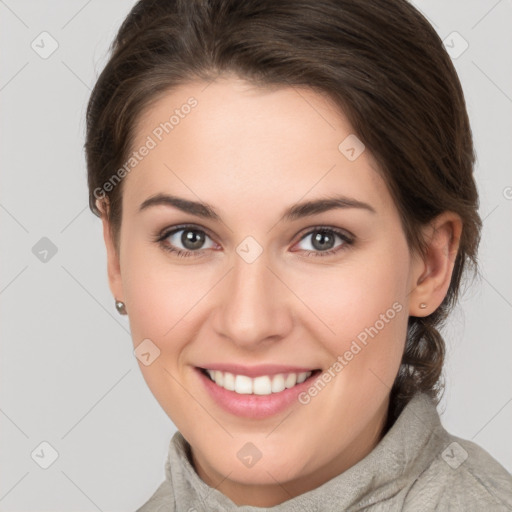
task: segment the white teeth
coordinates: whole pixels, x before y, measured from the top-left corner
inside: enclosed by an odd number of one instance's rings
[[[226,372],[224,374],[224,381],[222,387],[224,387],[226,390],[233,391],[235,390],[235,377],[232,373]]]
[[[227,390],[242,394],[268,395],[274,393],[279,393],[285,389],[294,387],[295,385],[303,382],[312,375],[312,371],[298,373],[278,374],[271,376],[260,376],[253,379],[244,375],[235,375],[231,373],[217,370],[205,370],[215,383]]]
[[[288,374],[286,377],[285,382],[285,386],[286,388],[290,388],[296,385],[297,381],[297,375],[295,374]]]
[[[224,379],[223,375],[223,372],[217,370],[217,371],[214,372],[214,376],[213,378],[221,387],[223,384]]]
[[[304,382],[307,378],[308,376],[308,372],[301,372],[303,373],[299,373],[297,377],[297,384]]]
[[[282,374],[278,374],[273,377],[271,387],[271,391],[274,393],[282,391],[285,389],[285,376]]]
[[[261,376],[253,379],[253,393],[259,395],[268,395],[272,393],[271,384],[271,380],[269,376]]]
[[[253,390],[253,384],[252,379],[246,376],[242,375],[236,375],[235,380],[235,387],[234,392],[241,394],[252,394]]]

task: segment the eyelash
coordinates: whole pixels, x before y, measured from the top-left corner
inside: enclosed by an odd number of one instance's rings
[[[201,257],[206,249],[195,251],[191,251],[174,248],[165,241],[168,237],[181,231],[194,231],[203,233],[211,239],[210,235],[204,230],[192,225],[177,226],[170,230],[166,230],[162,234],[158,234],[155,240],[163,249],[179,257]],[[314,226],[300,238],[297,243],[316,232],[321,231],[337,235],[344,243],[336,248],[325,251],[307,251],[308,257],[312,254],[316,257],[323,257],[332,255],[346,249],[352,245],[355,240],[345,232],[338,229],[325,226]]]

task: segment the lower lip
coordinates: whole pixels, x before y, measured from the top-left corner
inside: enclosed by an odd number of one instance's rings
[[[298,395],[309,387],[311,383],[318,375],[317,371],[302,383],[286,389],[278,393],[272,393],[268,395],[242,394],[227,390],[218,385],[209,378],[199,369],[195,368],[197,374],[208,392],[215,402],[223,409],[228,412],[237,416],[255,419],[261,419],[273,416],[285,410],[295,402],[298,402]]]

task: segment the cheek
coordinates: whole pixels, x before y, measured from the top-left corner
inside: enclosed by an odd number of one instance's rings
[[[409,261],[407,247],[394,249],[388,247],[384,250],[361,252],[338,264],[327,272],[312,272],[305,278],[304,272],[293,275],[293,288],[304,300],[310,311],[316,313],[316,324],[310,324],[319,334],[323,328],[322,338],[327,340],[332,339],[336,348],[336,340],[356,338],[361,332],[377,323],[381,328],[381,315],[391,319],[399,318],[403,321],[402,315],[397,315],[398,310],[407,310],[406,305]],[[386,330],[392,330],[387,327],[395,322],[386,322]],[[329,327],[331,336],[329,336],[325,326]]]
[[[315,338],[320,340],[330,356],[332,362],[341,359],[342,370],[337,373],[341,377],[335,379],[344,392],[370,394],[375,387],[391,387],[401,360],[407,331],[408,311],[408,283],[409,255],[405,241],[397,239],[394,247],[388,246],[379,251],[360,253],[361,258],[340,266],[337,271],[317,282],[318,286],[309,286],[308,304],[329,327],[330,333],[318,320],[310,326]]]
[[[150,339],[159,347],[162,356],[166,356],[169,352],[179,348],[176,344],[181,339],[173,334],[180,326],[180,321],[185,315],[188,308],[184,297],[184,275],[177,270],[172,273],[170,265],[165,265],[165,259],[154,250],[141,241],[137,241],[134,237],[126,236],[121,263],[121,270],[123,278],[123,290],[129,315],[129,320],[134,346],[138,345],[143,339]],[[163,345],[163,339],[172,339],[174,343],[168,346]]]
[[[187,343],[190,339],[190,321],[193,317],[194,306],[204,293],[190,282],[190,274],[168,264],[162,256],[155,255],[141,244],[127,242],[124,254],[123,289],[128,306],[130,327],[134,349],[144,340],[149,339],[159,350],[158,355],[148,366],[139,361],[139,367],[148,387],[169,417],[178,428],[189,432],[194,426],[187,423],[201,416],[201,410],[185,391],[181,383],[186,381],[185,368],[180,365],[182,356],[186,351]]]
[[[368,423],[375,420],[374,416],[388,396],[400,365],[407,331],[408,309],[406,305],[408,274],[408,254],[406,245],[395,250],[388,247],[387,252],[377,252],[362,261],[334,273],[328,284],[326,279],[324,292],[312,295],[311,309],[323,312],[323,318],[336,334],[330,333],[317,321],[312,330],[312,335],[320,341],[329,354],[325,370],[321,376],[322,382],[309,388],[301,403],[310,403],[305,407],[311,407],[306,414],[317,419],[319,424],[325,425],[324,435],[333,439],[340,439],[340,432],[344,432],[345,440],[355,436]]]

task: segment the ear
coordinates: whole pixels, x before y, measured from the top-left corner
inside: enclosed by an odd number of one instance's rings
[[[101,200],[97,199],[96,202],[96,206],[101,213],[101,217],[103,226],[103,234],[107,255],[107,269],[110,289],[115,299],[123,301],[124,296],[121,277],[119,255],[113,241],[110,223],[108,219],[108,212],[109,204],[106,199]]]
[[[422,257],[416,254],[412,267],[412,290],[410,294],[409,315],[418,317],[427,316],[436,310],[444,299],[449,287],[459,246],[463,223],[459,215],[452,212],[444,212],[438,216],[424,229],[423,234],[426,246],[426,254]],[[427,305],[421,309],[420,304]]]

